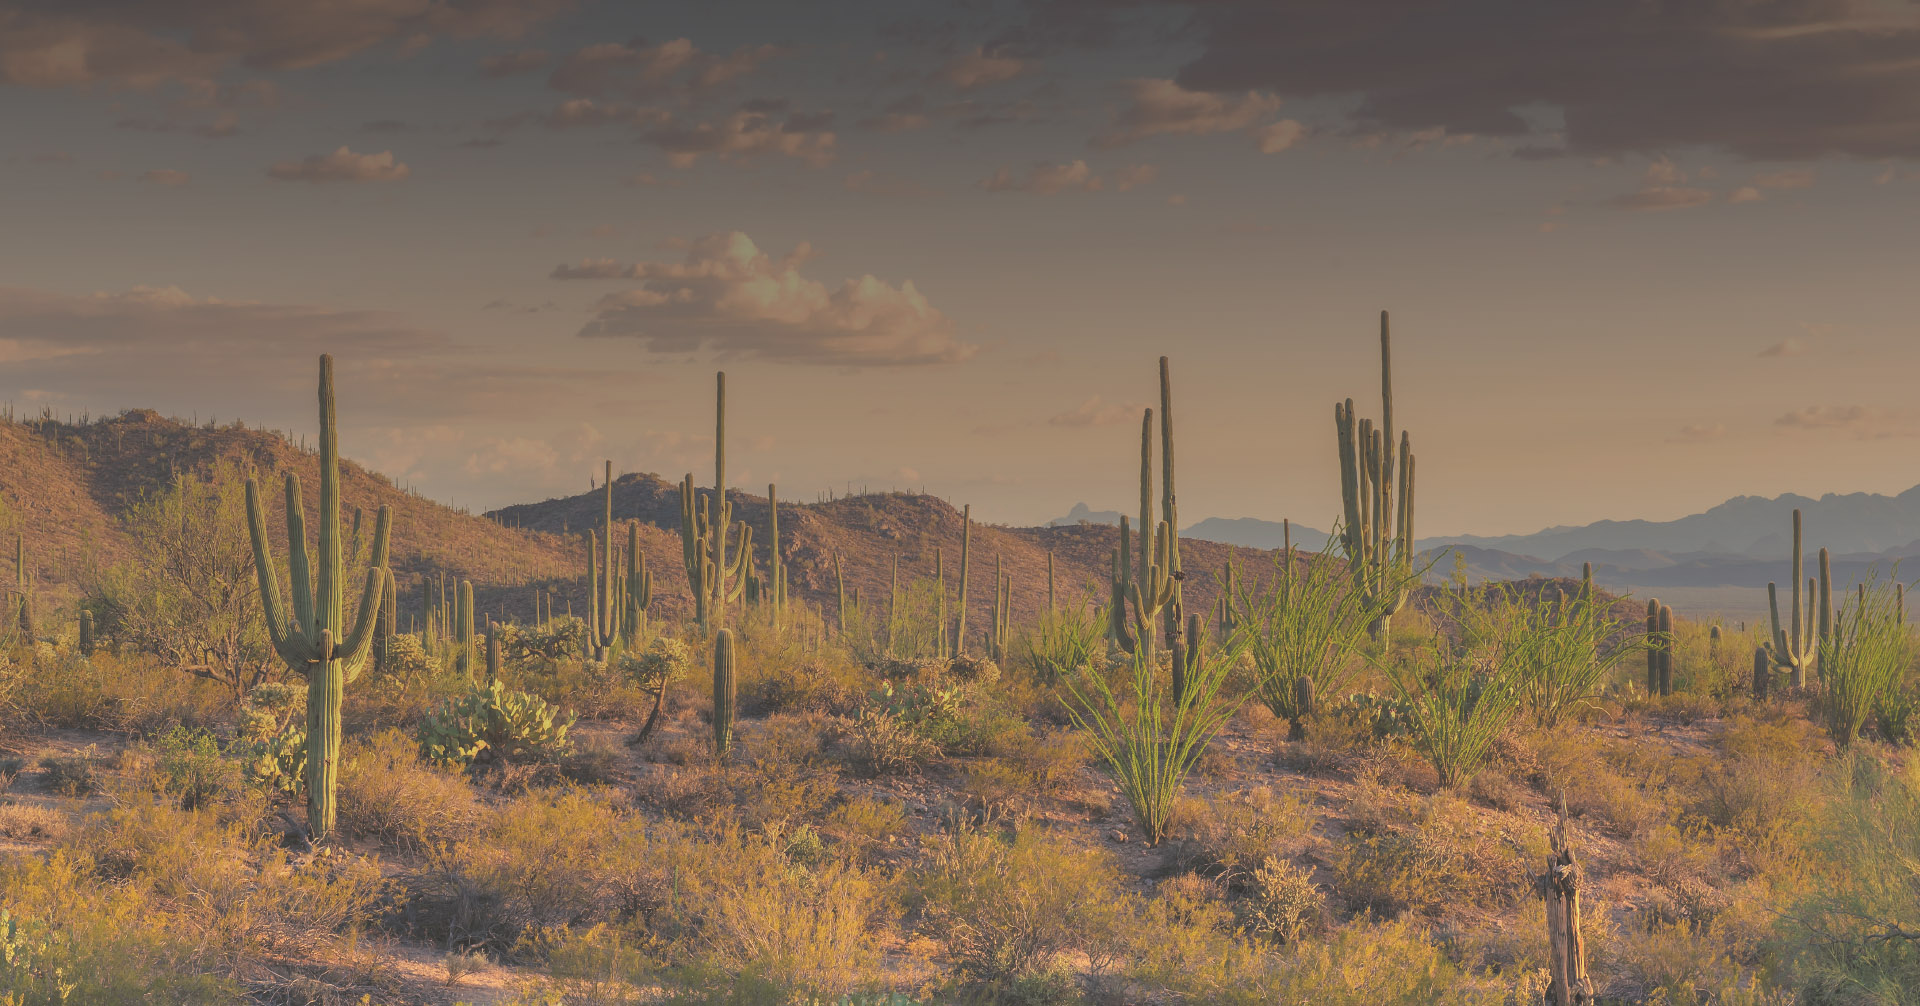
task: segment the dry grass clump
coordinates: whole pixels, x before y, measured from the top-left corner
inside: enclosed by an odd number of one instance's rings
[[[1214,795],[1184,807],[1181,817],[1185,832],[1181,853],[1184,861],[1199,869],[1219,876],[1234,889],[1252,882],[1252,874],[1273,859],[1285,860],[1297,853],[1309,838],[1320,813],[1312,798],[1291,790],[1274,791],[1266,785]]]
[[[481,813],[473,788],[459,772],[423,763],[416,743],[400,730],[391,728],[371,737],[355,739],[342,746],[339,777],[339,828],[348,835],[374,839],[396,849],[419,851],[435,844],[449,842],[465,834]]]
[[[1460,797],[1444,792],[1419,800],[1412,820],[1371,829],[1359,828],[1343,840],[1334,858],[1337,887],[1352,907],[1391,916],[1407,910],[1429,913],[1469,905],[1503,908],[1531,894],[1530,874],[1546,855],[1544,835],[1509,835],[1490,826]]]
[[[18,842],[42,842],[60,839],[68,832],[68,817],[52,808],[31,804],[5,803],[0,805],[0,838]]]

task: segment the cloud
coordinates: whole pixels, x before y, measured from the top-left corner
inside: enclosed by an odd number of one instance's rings
[[[277,162],[267,170],[269,177],[277,180],[316,183],[346,182],[357,183],[401,181],[408,177],[411,171],[406,164],[398,162],[390,150],[376,154],[356,154],[344,145],[329,154],[311,155],[301,160]]]
[[[1725,425],[1718,423],[1710,424],[1693,424],[1684,426],[1668,439],[1668,443],[1701,443],[1714,441],[1724,438],[1727,431]]]
[[[1756,355],[1762,358],[1780,358],[1798,356],[1808,351],[1806,342],[1796,337],[1789,337],[1771,344],[1762,350]]]
[[[1095,137],[1095,146],[1116,147],[1159,135],[1202,135],[1250,130],[1268,121],[1281,105],[1280,97],[1251,90],[1238,96],[1189,90],[1170,79],[1142,78],[1128,82],[1128,103],[1118,112],[1107,130]],[[1287,138],[1283,129],[1270,140],[1265,130],[1256,134],[1263,150],[1277,142],[1274,152],[1290,144],[1298,137]],[[1292,129],[1299,130],[1299,123],[1292,123]]]
[[[952,58],[937,71],[938,78],[964,91],[1012,80],[1031,69],[1031,62],[1013,56],[987,53],[981,46]]]
[[[1110,178],[1094,172],[1085,161],[1077,160],[1062,163],[1036,162],[1023,174],[1017,174],[1011,169],[1003,167],[977,184],[988,192],[1023,192],[1044,195],[1052,195],[1070,191],[1097,192],[1106,190],[1110,184],[1116,191],[1126,191],[1153,182],[1158,176],[1158,168],[1150,164],[1129,165],[1116,170]]]
[[[743,46],[726,55],[702,51],[685,37],[650,46],[640,39],[627,43],[602,43],[584,47],[569,55],[552,73],[547,83],[556,90],[585,97],[619,95],[630,99],[647,100],[670,96],[691,97],[703,95],[745,77],[782,51],[774,45]]]
[[[884,133],[894,133],[905,132],[923,128],[932,122],[927,114],[900,112],[885,112],[878,115],[861,119],[856,123],[860,128],[870,131]]]
[[[1890,417],[1883,412],[1860,405],[1842,406],[1812,406],[1793,410],[1778,417],[1774,422],[1777,427],[1802,430],[1845,430],[1867,437],[1880,437],[1890,435],[1883,427]]]
[[[1260,127],[1253,132],[1260,152],[1264,154],[1278,153],[1289,149],[1305,135],[1305,128],[1299,121],[1286,119]]]
[[[621,264],[591,260],[578,268],[599,278],[615,276],[641,281],[637,288],[605,296],[596,307],[595,316],[578,332],[582,337],[639,339],[654,352],[682,353],[708,347],[725,354],[783,362],[850,366],[946,363],[969,359],[978,349],[957,339],[952,322],[928,302],[910,280],[893,287],[868,274],[833,289],[801,274],[801,267],[815,253],[805,242],[783,258],[768,257],[744,232],[715,233],[691,243],[682,262]]]
[[[1659,186],[1617,196],[1605,200],[1602,204],[1612,208],[1637,212],[1674,210],[1702,206],[1712,201],[1714,195],[1710,190],[1688,187]]]
[[[186,172],[170,169],[155,169],[144,172],[139,176],[140,180],[154,184],[171,187],[183,186],[189,183],[190,177]]]
[[[819,117],[794,114],[781,123],[765,112],[740,109],[719,120],[692,124],[669,121],[645,131],[640,140],[666,152],[670,163],[679,168],[691,168],[701,156],[711,155],[723,160],[748,160],[766,153],[793,158],[817,168],[832,163],[835,151],[835,134],[821,127],[825,124]]]
[[[1799,169],[1757,174],[1747,185],[1739,187],[1729,194],[1728,201],[1732,203],[1743,203],[1764,200],[1764,190],[1785,190],[1809,188],[1815,183],[1816,175],[1812,169]]]
[[[1051,416],[1047,421],[1049,426],[1075,428],[1109,426],[1138,420],[1142,407],[1136,405],[1104,402],[1101,397],[1096,395],[1087,399],[1071,410]]]
[[[91,0],[81,3],[46,0],[15,0],[0,6],[0,84],[66,88],[101,83],[146,90],[168,82],[209,83],[228,69],[291,70],[329,64],[388,42],[405,41],[409,48],[441,36],[514,38],[575,5],[573,0],[459,0],[450,3],[421,0],[356,0],[350,3],[312,3],[301,0],[170,0],[164,4],[140,0]]]
[[[1764,3],[1579,4],[1527,5],[1522,15],[1510,0],[1466,0],[1440,5],[1390,0],[1220,0],[1183,7],[1200,52],[1174,76],[1183,89],[1220,95],[1254,92],[1341,102],[1353,127],[1401,132],[1432,128],[1520,140],[1553,139],[1574,155],[1601,156],[1705,146],[1754,159],[1803,160],[1833,154],[1872,159],[1920,155],[1920,16],[1911,7],[1872,0],[1798,0]]]
[[[530,72],[546,65],[549,60],[549,53],[541,49],[528,49],[498,53],[484,58],[480,64],[481,73],[485,76],[498,78]]]
[[[1743,186],[1733,190],[1728,194],[1727,201],[1734,204],[1738,204],[1763,200],[1764,196],[1758,188],[1751,186]]]

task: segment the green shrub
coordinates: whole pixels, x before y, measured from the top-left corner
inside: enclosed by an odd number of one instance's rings
[[[1862,585],[1842,606],[1832,634],[1820,641],[1819,668],[1824,690],[1820,702],[1829,733],[1837,745],[1844,747],[1854,740],[1874,709],[1888,705],[1889,695],[1900,688],[1914,655],[1914,641],[1902,617],[1905,611],[1894,588],[1874,580]]]
[[[1086,599],[1068,603],[1064,608],[1044,611],[1036,622],[1023,633],[1020,643],[1024,662],[1040,683],[1050,685],[1087,668],[1105,654],[1108,631],[1105,608]]]
[[[561,715],[542,699],[526,693],[507,690],[498,680],[484,687],[476,686],[460,699],[444,703],[422,721],[417,732],[422,758],[435,763],[466,767],[478,761],[517,760],[552,761],[564,756],[571,748],[567,735],[574,718]]]
[[[1454,649],[1449,643],[1438,641],[1397,651],[1385,667],[1400,697],[1414,747],[1433,765],[1443,787],[1465,786],[1486,762],[1494,744],[1520,707],[1521,695],[1513,680],[1502,675],[1500,665]]]
[[[177,726],[155,742],[156,768],[161,791],[176,798],[183,809],[192,810],[226,798],[237,792],[241,784],[241,765],[223,756],[213,736],[206,732]]]

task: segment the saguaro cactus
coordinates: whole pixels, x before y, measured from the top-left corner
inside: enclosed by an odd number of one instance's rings
[[[1358,420],[1352,398],[1334,406],[1340,464],[1344,515],[1341,537],[1359,592],[1381,612],[1368,629],[1375,640],[1386,638],[1392,616],[1404,607],[1408,596],[1414,552],[1414,458],[1408,433],[1401,431],[1397,468],[1394,455],[1389,323],[1387,311],[1380,312],[1382,422],[1377,429],[1370,420]]]
[[[32,598],[32,585],[26,559],[23,534],[16,534],[16,588],[18,596],[17,617],[18,628],[22,638],[30,643],[37,636]]]
[[[777,488],[773,483],[768,485],[769,536],[767,584],[765,601],[769,604],[771,622],[775,625],[780,624],[784,616],[787,599],[787,573],[780,545]]]
[[[345,685],[359,676],[368,655],[370,639],[387,580],[390,508],[382,505],[378,514],[370,568],[351,629],[346,620],[332,357],[322,355],[319,366],[320,470],[320,517],[318,569],[309,557],[300,484],[297,474],[288,471],[285,480],[288,555],[293,611],[288,619],[281,605],[277,567],[267,537],[267,527],[256,480],[249,478],[246,489],[249,527],[265,621],[274,650],[291,670],[306,677],[308,683],[306,784],[309,828],[315,841],[325,839],[333,832],[336,807],[335,798]]]
[[[1182,628],[1176,494],[1174,483],[1169,360],[1160,358],[1162,487],[1160,520],[1155,523],[1153,500],[1153,409],[1143,410],[1141,433],[1140,502],[1138,557],[1135,569],[1130,572],[1125,563],[1130,546],[1130,531],[1126,515],[1120,521],[1120,546],[1113,555],[1112,607],[1109,630],[1117,643],[1130,654],[1145,646],[1148,659],[1152,658],[1156,617],[1164,620],[1167,647],[1177,649]]]
[[[1825,548],[1820,551],[1818,587],[1819,613],[1817,634],[1813,619],[1804,617],[1799,587],[1803,573],[1802,521],[1800,510],[1796,508],[1792,515],[1792,550],[1790,562],[1791,620],[1789,625],[1782,624],[1775,582],[1768,583],[1771,639],[1767,647],[1775,666],[1788,670],[1792,687],[1803,687],[1806,672],[1817,658],[1819,646],[1831,633],[1831,579],[1830,558]],[[1807,605],[1812,607],[1815,585],[1809,581]]]
[[[836,550],[833,557],[836,586],[837,607],[836,612],[836,630],[842,637],[846,634],[849,609],[840,553]]]
[[[486,655],[486,681],[490,686],[500,677],[502,654],[497,622],[489,620],[487,624],[485,649]]]
[[[652,574],[639,547],[637,524],[629,522],[628,530],[624,599],[624,632],[630,646],[645,632],[646,614],[652,599]]]
[[[461,580],[456,591],[454,633],[455,643],[458,649],[459,668],[471,678],[474,672],[476,649],[475,622],[472,586],[470,581]]]
[[[604,462],[602,538],[590,529],[587,535],[588,550],[587,565],[588,593],[588,644],[596,660],[605,661],[611,646],[620,638],[622,614],[617,598],[612,521],[612,461]]]
[[[78,642],[79,651],[83,657],[91,656],[94,649],[94,619],[91,611],[83,609],[79,617]]]
[[[959,594],[957,623],[954,638],[954,656],[964,656],[965,652],[971,529],[970,504],[963,506],[963,532],[959,581]]]
[[[713,713],[714,753],[716,758],[725,759],[730,751],[737,708],[737,675],[733,632],[729,629],[721,627],[716,634],[713,646]]]
[[[1673,610],[1670,605],[1662,605],[1659,613],[1658,624],[1660,641],[1659,646],[1658,686],[1660,695],[1669,697],[1672,693],[1672,684],[1674,661],[1674,633]]]
[[[1755,701],[1767,700],[1773,663],[1767,647],[1761,646],[1755,649],[1752,668],[1752,679],[1751,686],[1752,696]]]
[[[1003,556],[996,555],[994,606],[989,638],[989,655],[997,663],[1005,665],[1011,643],[1011,575],[1003,573]]]
[[[738,547],[733,550],[733,560],[728,561],[728,535],[734,524],[725,481],[725,374],[718,372],[716,386],[715,488],[712,496],[702,498],[697,506],[692,473],[686,474],[681,487],[683,552],[690,586],[694,594],[696,620],[703,630],[723,622],[725,606],[740,597],[744,589],[743,575],[751,549],[752,528],[743,521],[738,524]]]

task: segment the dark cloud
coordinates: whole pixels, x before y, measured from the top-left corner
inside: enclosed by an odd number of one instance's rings
[[[0,4],[0,82],[42,87],[83,85],[101,82],[144,89],[168,81],[206,82],[235,65],[258,70],[300,69],[336,61],[396,39],[414,43],[438,36],[513,38],[574,5],[574,0],[360,0],[350,3],[315,3],[308,0],[16,0]]]
[[[529,72],[545,66],[549,60],[549,55],[545,50],[531,49],[510,51],[494,54],[483,59],[480,64],[481,73],[486,76],[498,78]]]
[[[1704,0],[1660,3],[1626,0],[1542,4],[1526,0],[1462,0],[1441,5],[1420,0],[1219,0],[1190,7],[1203,51],[1176,75],[1183,88],[1225,94],[1267,90],[1287,98],[1358,97],[1351,118],[1363,128],[1412,131],[1438,128],[1454,133],[1539,141],[1548,128],[1519,110],[1548,108],[1568,152],[1584,155],[1653,152],[1698,144],[1757,159],[1803,159],[1832,154],[1874,158],[1920,155],[1920,18],[1911,7],[1864,0]]]

